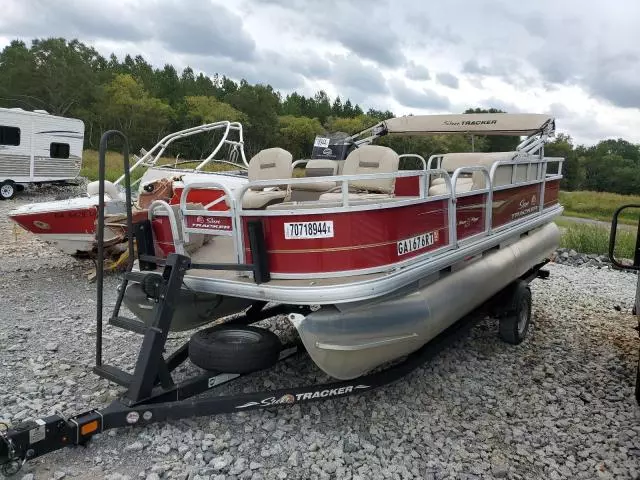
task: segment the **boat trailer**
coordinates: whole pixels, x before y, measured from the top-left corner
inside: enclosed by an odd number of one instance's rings
[[[250,242],[253,264],[192,264],[189,257],[173,253],[163,260],[153,256],[149,237],[150,225],[148,220],[133,224],[131,212],[129,166],[127,138],[119,131],[107,131],[101,139],[99,156],[100,202],[98,213],[98,263],[96,283],[97,296],[96,329],[96,363],[94,373],[127,389],[124,395],[103,409],[93,409],[69,417],[59,414],[24,422],[11,427],[0,423],[0,472],[6,476],[16,475],[27,461],[69,446],[83,446],[95,435],[114,428],[147,425],[168,420],[287,406],[348,396],[366,392],[391,383],[408,374],[468,333],[482,315],[513,316],[512,298],[514,287],[525,286],[536,278],[547,278],[549,273],[541,268],[549,261],[541,262],[470,314],[462,318],[421,348],[390,367],[354,379],[233,395],[195,397],[242,377],[244,373],[208,371],[177,383],[171,374],[189,358],[189,341],[165,358],[164,352],[175,307],[186,271],[190,269],[209,269],[251,271],[257,284],[270,279],[260,222],[250,226]],[[103,258],[105,156],[108,138],[118,135],[123,141],[127,210],[128,236],[128,266],[119,288],[113,312],[108,320],[109,324],[143,336],[133,374],[102,362],[103,298]],[[152,288],[155,301],[150,324],[119,315],[128,281],[142,281],[142,274],[132,271],[135,254],[142,267],[160,265],[164,267],[162,275],[155,275]],[[309,306],[278,305],[267,307],[266,302],[256,302],[242,315],[230,320],[224,324],[249,325],[274,316],[309,312]],[[277,361],[284,361],[305,352],[301,342],[282,345]],[[134,236],[138,249],[134,255]]]

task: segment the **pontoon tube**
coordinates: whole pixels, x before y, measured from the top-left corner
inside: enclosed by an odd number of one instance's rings
[[[483,303],[552,253],[559,243],[560,233],[555,223],[550,223],[509,245],[487,253],[482,257],[451,273],[435,274],[435,280],[425,285],[426,279],[421,283],[425,286],[414,285],[413,289],[398,293],[394,297],[361,303],[357,305],[326,306],[306,316],[295,314],[289,316],[312,359],[327,374],[338,379],[350,379],[355,378],[384,363],[401,357],[418,349],[448,327]]]

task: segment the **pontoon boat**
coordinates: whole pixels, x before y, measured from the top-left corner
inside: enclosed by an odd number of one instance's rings
[[[124,395],[103,409],[91,409],[73,416],[53,415],[0,429],[0,472],[14,474],[29,460],[69,445],[82,445],[104,430],[131,425],[142,426],[165,420],[275,407],[331,399],[368,391],[404,376],[460,336],[478,311],[499,316],[499,333],[506,342],[521,343],[531,320],[530,280],[549,274],[541,269],[559,242],[559,232],[552,219],[563,211],[557,200],[563,159],[544,157],[544,142],[554,131],[554,119],[542,115],[473,114],[393,118],[341,143],[318,137],[314,158],[306,162],[305,177],[292,179],[292,156],[280,148],[265,149],[249,161],[248,182],[235,190],[213,178],[186,183],[175,206],[161,199],[150,203],[147,219],[135,219],[127,203],[128,269],[120,286],[109,324],[144,336],[132,374],[102,361],[103,262],[105,214],[99,202],[95,373],[126,388]],[[389,148],[370,143],[385,134],[460,133],[528,136],[513,152],[444,154],[430,157],[421,170],[399,170],[400,155]],[[197,396],[251,372],[262,370],[305,349],[321,370],[338,381],[237,394]],[[284,314],[297,330],[302,343],[286,341],[256,323],[279,314]],[[221,324],[198,329],[185,344],[170,353],[165,350],[170,330],[191,330],[216,320]],[[180,381],[172,373],[188,359],[204,372]],[[219,201],[227,209],[213,210],[209,192],[224,192]],[[123,301],[138,318],[120,316]],[[134,266],[133,235],[138,248]],[[101,167],[106,148],[101,148]]]
[[[306,161],[305,178],[292,178],[292,155],[279,147],[261,151],[249,161],[249,182],[234,191],[212,178],[186,185],[176,206],[160,200],[152,202],[148,211],[153,238],[143,239],[155,260],[136,263],[137,278],[127,285],[124,303],[141,319],[149,323],[155,300],[152,286],[161,271],[161,260],[174,253],[189,257],[190,262],[171,326],[173,330],[192,329],[261,302],[316,306],[313,312],[289,315],[313,361],[328,374],[339,379],[355,378],[383,363],[415,351],[448,326],[545,259],[559,244],[559,232],[552,220],[563,211],[558,202],[562,158],[544,157],[544,143],[554,132],[554,120],[543,114],[471,114],[463,115],[408,116],[386,120],[336,146],[323,137],[315,140],[321,157]],[[422,135],[450,133],[527,136],[514,151],[434,154],[426,161],[417,154],[424,168],[418,170],[399,170],[400,155],[388,147],[372,144],[382,135]],[[211,190],[223,191],[228,210],[214,211],[190,199]],[[256,279],[255,265],[267,276]],[[254,247],[263,249],[262,259]]]

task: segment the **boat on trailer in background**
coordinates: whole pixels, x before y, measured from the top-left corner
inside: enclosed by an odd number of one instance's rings
[[[141,261],[135,263],[136,280],[127,284],[123,303],[143,321],[151,323],[154,303],[154,281],[159,281],[163,262],[173,253],[188,259],[171,326],[175,330],[193,329],[261,302],[317,307],[306,314],[292,313],[288,316],[314,362],[330,376],[340,379],[355,378],[380,365],[415,351],[446,328],[545,260],[559,244],[559,231],[552,220],[562,212],[558,199],[562,159],[544,157],[544,143],[554,132],[554,120],[544,114],[466,114],[460,115],[408,116],[386,120],[333,146],[328,139],[316,138],[315,146],[331,157],[307,160],[304,178],[292,178],[291,154],[277,147],[260,151],[249,163],[249,181],[234,192],[212,178],[186,185],[176,206],[158,200],[149,205],[149,237],[141,240],[148,246]],[[434,154],[427,160],[416,154],[424,168],[417,170],[399,170],[400,155],[388,147],[372,144],[383,135],[455,134],[528,136],[514,151]],[[210,190],[224,191],[228,210],[213,210],[189,200]],[[504,333],[516,342],[525,332]]]
[[[546,115],[469,114],[404,117],[386,120],[358,135],[343,139],[317,138],[311,160],[292,162],[292,156],[280,147],[262,150],[249,161],[246,182],[235,189],[213,176],[185,183],[175,204],[157,198],[148,205],[145,219],[135,218],[130,203],[125,203],[129,260],[108,325],[144,336],[132,374],[102,361],[104,260],[106,220],[103,197],[99,197],[97,227],[96,374],[126,388],[126,393],[108,406],[67,417],[58,414],[0,429],[0,472],[17,474],[24,462],[66,446],[84,444],[99,432],[123,426],[144,426],[158,421],[291,405],[367,392],[405,376],[465,332],[478,312],[498,316],[500,337],[515,345],[524,339],[530,322],[532,301],[528,283],[549,273],[542,269],[559,242],[559,232],[552,220],[563,211],[557,200],[563,159],[544,157],[544,143],[554,132],[554,120]],[[513,152],[435,154],[427,160],[415,154],[423,169],[399,170],[401,156],[388,147],[371,144],[383,135],[424,135],[447,133],[527,136]],[[336,381],[231,395],[194,397],[247,374],[267,368],[305,350],[317,366]],[[298,331],[300,339],[288,343],[258,323],[282,314]],[[166,344],[170,331],[197,330],[184,345],[167,355]],[[178,382],[171,373],[188,359],[204,372]],[[102,188],[107,139],[120,131],[104,134],[100,154]],[[305,177],[293,178],[293,167],[305,164]],[[138,318],[121,316],[123,304]],[[138,255],[134,262],[134,236]]]
[[[185,184],[210,178],[232,190],[247,182],[246,170],[248,166],[244,151],[242,126],[239,122],[221,121],[202,125],[169,134],[156,143],[149,151],[141,150],[141,155],[129,169],[129,174],[134,175],[144,169],[142,176],[132,184],[138,188],[132,194],[135,200],[134,207],[135,218],[145,218],[146,207],[153,199],[162,199],[170,203],[177,203]],[[18,225],[70,255],[83,255],[95,253],[99,181],[88,183],[86,195],[75,198],[42,202],[22,206],[9,212],[9,218]],[[122,185],[125,178],[124,173],[114,182],[104,181],[105,206],[107,217],[106,244],[116,252],[122,251],[126,237],[126,226],[124,222],[126,215],[126,193]],[[220,138],[206,158],[198,160],[183,160],[168,164],[158,163],[164,153],[174,142],[197,135],[208,134],[213,136],[219,133]],[[231,165],[235,170],[211,172],[204,169],[214,164]],[[208,191],[207,195],[214,201],[222,196],[222,192]],[[224,148],[228,147],[224,158],[215,158]],[[187,164],[197,163],[196,167],[186,168]]]

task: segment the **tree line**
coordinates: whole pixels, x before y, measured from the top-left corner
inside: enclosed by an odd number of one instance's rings
[[[15,39],[0,52],[0,106],[47,110],[51,114],[80,118],[86,123],[85,148],[97,148],[102,132],[115,127],[127,135],[134,150],[151,147],[167,133],[214,121],[226,120],[243,122],[245,137],[245,150],[248,156],[270,146],[280,146],[290,151],[296,159],[309,157],[315,135],[331,132],[356,133],[394,116],[393,112],[362,107],[338,96],[331,100],[324,90],[308,97],[295,92],[284,96],[269,85],[249,83],[245,80],[236,82],[221,74],[209,76],[188,67],[179,72],[170,63],[156,69],[141,56],[126,55],[121,61],[113,54],[106,58],[91,47],[75,39],[50,38],[32,40],[30,45]],[[547,156],[565,156],[563,188],[567,190],[586,189],[628,194],[640,192],[640,147],[622,139],[601,141],[595,146],[574,145],[570,137],[560,135],[545,147]],[[401,153],[418,153],[427,158],[432,154],[460,151],[508,151],[515,148],[519,139],[511,137],[476,137],[472,140],[468,135],[437,135],[426,137],[382,138],[381,142]],[[196,137],[175,144],[167,153],[190,159],[204,158],[216,140]],[[470,109],[464,113],[501,112],[496,109]]]

